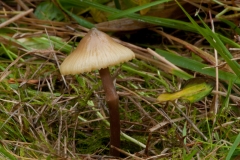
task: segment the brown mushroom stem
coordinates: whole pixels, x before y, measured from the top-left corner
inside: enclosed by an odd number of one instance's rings
[[[114,146],[115,147],[120,148],[120,125],[119,106],[119,97],[116,91],[115,87],[113,83],[113,80],[111,76],[108,68],[104,68],[106,69],[100,69],[99,71],[102,82],[103,88],[105,92],[105,98],[107,102],[108,108],[109,106],[110,128],[110,145]],[[119,156],[119,151],[116,150],[110,147],[110,154],[113,156]]]

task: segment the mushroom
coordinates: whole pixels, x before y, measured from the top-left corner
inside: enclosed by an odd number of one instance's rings
[[[110,130],[110,145],[119,148],[120,146],[120,127],[119,104],[119,98],[114,85],[113,80],[110,74],[108,67],[116,65],[133,59],[135,55],[130,49],[123,46],[114,41],[111,37],[93,27],[82,39],[75,50],[64,60],[60,67],[60,71],[62,75],[66,75],[71,74],[73,75],[85,72],[89,72],[94,70],[98,70],[102,81],[103,88],[105,92],[105,97],[107,104],[109,108]],[[114,156],[119,156],[119,151],[115,150],[110,147],[110,154]]]

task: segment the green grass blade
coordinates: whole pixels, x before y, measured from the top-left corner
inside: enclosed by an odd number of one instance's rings
[[[19,45],[28,50],[30,50],[30,48],[24,45],[20,42],[13,38],[5,34],[0,34],[1,37],[9,41],[10,43],[11,41]]]
[[[90,29],[94,27],[94,24],[91,23],[82,18],[81,18],[78,16],[66,10],[65,11],[66,13],[74,19],[77,21],[75,22],[77,22],[84,27],[89,28]]]
[[[193,78],[193,76],[185,72],[178,70],[173,69],[171,73],[176,76],[185,80],[187,80],[191,78]]]
[[[203,35],[206,40],[213,46],[224,59],[231,68],[239,78],[240,76],[240,68],[239,64],[235,61],[232,61],[231,58],[233,58],[231,54],[220,39],[216,33],[212,32],[212,30],[202,21],[200,17],[199,17],[201,21],[205,28],[206,29],[204,29],[198,25],[195,21],[184,9],[181,5],[177,2],[181,8],[187,16],[194,26],[199,33]]]
[[[12,160],[17,160],[14,156],[9,153],[1,144],[0,146],[0,158],[2,158]]]
[[[133,13],[129,15],[126,15],[126,17],[148,23],[158,25],[164,27],[174,28],[177,29],[185,31],[198,32],[198,30],[190,23],[172,19],[162,18],[150,16],[144,16],[137,14]],[[118,14],[122,12],[122,11],[111,7],[105,6],[101,4],[94,2],[86,0],[81,0],[80,2],[77,0],[58,0],[59,4],[61,4],[62,5],[64,10],[68,10],[65,8],[74,7],[92,7],[102,11],[107,12],[113,14]],[[229,39],[221,35],[219,35],[219,36],[223,42],[231,45],[232,46],[240,48],[240,45]],[[90,28],[92,27],[91,24],[86,28]],[[82,22],[79,18],[79,24],[81,23],[82,25]],[[204,32],[206,31],[204,30],[206,29],[202,28]],[[74,17],[77,19],[80,17]]]
[[[69,11],[62,6],[62,3],[59,3],[60,0],[58,0],[58,3],[61,8],[71,17],[75,20],[77,21],[75,22],[77,22],[81,25],[87,28],[89,28],[89,29],[94,27],[94,23],[93,25],[92,23],[85,20],[86,19],[81,18],[78,16]],[[79,1],[78,3],[80,3]]]
[[[193,31],[191,32],[196,32],[196,30],[192,25],[191,23],[184,22],[182,21],[164,18],[155,17],[149,16],[142,16],[138,14],[133,14],[135,13],[126,16],[126,17],[141,21],[153,24],[159,25],[165,27],[174,28],[182,30]],[[58,3],[59,1],[61,5],[67,8],[72,7],[92,7],[102,11],[107,12],[113,14],[117,14],[123,11],[114,8],[108,7],[98,3],[86,0],[76,1],[78,0],[67,0],[69,1],[63,0],[58,0]]]
[[[155,80],[164,86],[165,86],[165,87],[169,92],[170,90],[168,84],[163,80],[152,75],[145,72],[140,71],[132,68],[124,64],[121,66],[122,69],[127,71],[129,72],[133,72],[131,73],[137,74],[143,77],[148,78]]]
[[[231,46],[236,48],[240,48],[240,45],[232,40],[221,35],[218,35],[224,43],[229,44]]]
[[[112,20],[126,16],[141,10],[157,5],[159,5],[159,4],[171,1],[172,0],[160,0],[156,1],[142,5],[135,7],[133,7],[129,9],[123,11],[116,14],[114,14],[110,16],[109,15],[109,20]]]
[[[228,108],[232,105],[229,105],[230,101],[230,96],[232,89],[233,83],[231,80],[228,84],[228,87],[227,94],[224,100],[222,105],[221,112],[224,110],[228,110],[226,109]]]
[[[13,60],[14,62],[14,60],[11,54],[11,51],[7,50],[3,44],[1,44],[2,47],[6,54],[12,62]]]
[[[223,19],[220,20],[222,21],[231,27],[231,29],[233,29],[239,36],[240,32],[240,29],[237,25],[230,21]]]
[[[230,149],[227,155],[226,160],[230,160],[234,152],[240,143],[240,133],[239,133],[233,144]]]
[[[232,55],[225,46],[216,33],[212,32],[210,28],[201,20],[208,32],[211,37],[208,37],[208,40],[211,45],[214,46],[215,50],[216,48],[219,54],[220,54],[231,68],[235,73],[239,78],[240,76],[240,68],[239,64],[235,61],[230,60],[233,58]],[[201,33],[204,34],[204,32]]]
[[[210,66],[207,65],[199,62],[185,57],[179,56],[169,52],[163,50],[157,49],[156,48],[156,52],[167,59],[167,60],[176,65],[183,68],[188,69],[192,71],[201,73],[202,74],[210,76],[215,77],[215,68],[205,68]],[[239,84],[240,84],[240,79],[235,75],[231,73],[222,71],[223,70],[219,70],[219,78],[222,80],[229,81],[233,80],[234,83]]]
[[[61,10],[61,9],[56,6],[53,2],[49,1],[45,1],[45,2],[40,3],[37,7],[34,14],[38,19],[47,20],[64,21],[65,17],[65,16]]]
[[[186,155],[184,158],[184,160],[191,160],[195,158],[192,156],[196,155],[197,151],[198,150],[192,150],[190,154]]]

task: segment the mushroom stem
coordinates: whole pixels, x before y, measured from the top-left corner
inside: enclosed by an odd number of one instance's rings
[[[100,69],[99,71],[102,82],[103,88],[105,92],[105,98],[107,102],[108,108],[109,106],[110,128],[110,145],[114,146],[115,147],[120,148],[120,125],[119,106],[119,97],[116,91],[115,87],[113,83],[113,80],[111,76],[108,68],[103,68],[105,69]],[[118,151],[114,149],[110,146],[110,155],[115,156],[119,156],[119,151]]]

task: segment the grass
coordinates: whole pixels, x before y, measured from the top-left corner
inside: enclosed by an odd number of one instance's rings
[[[110,68],[112,74],[115,79],[115,83],[120,100],[121,132],[121,158],[134,159],[238,159],[240,154],[239,121],[239,58],[238,53],[239,43],[238,38],[239,30],[233,13],[238,12],[231,1],[220,2],[216,0],[209,7],[205,1],[200,4],[197,0],[187,3],[172,1],[148,1],[142,6],[137,1],[103,0],[93,1],[83,0],[59,0],[55,1],[46,1],[26,2],[24,7],[14,1],[9,1],[2,4],[0,21],[4,22],[19,14],[24,12],[31,8],[35,9],[35,15],[30,14],[20,19],[16,19],[9,24],[0,28],[0,131],[0,159],[82,159],[86,158],[97,159],[101,158],[110,159],[109,152],[109,133],[108,110],[104,100],[104,95],[99,76],[97,71],[73,76],[62,76],[59,71],[59,66],[67,55],[76,47],[79,41],[91,27],[99,27],[114,38],[118,42],[132,49],[136,55],[136,59]],[[185,101],[177,100],[173,102],[158,103],[156,99],[162,93],[179,91],[186,81],[194,77],[204,77],[213,79],[219,85],[212,92],[201,100],[191,104]],[[141,28],[130,30],[129,22]],[[211,19],[209,15],[219,17]],[[129,21],[119,18],[130,18]],[[17,5],[22,6],[19,11]],[[216,32],[211,31],[213,26]],[[194,6],[195,11],[190,10]],[[176,13],[173,17],[171,13]],[[215,53],[217,52],[217,62]]]

